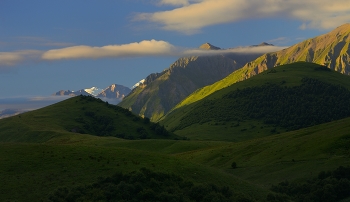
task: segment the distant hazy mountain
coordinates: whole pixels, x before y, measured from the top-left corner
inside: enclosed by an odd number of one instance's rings
[[[84,89],[82,89],[77,91],[65,90],[67,91],[61,90],[53,94],[55,96],[71,96],[84,95],[88,95],[100,98],[114,99],[113,103],[115,104],[120,102],[123,98],[131,92],[131,89],[122,85],[114,84],[112,84],[112,85],[104,89],[99,88],[95,87]]]
[[[0,119],[16,115],[18,115],[18,114],[26,112],[25,110],[19,109],[5,109],[1,111],[0,112]]]
[[[316,63],[322,65],[346,75],[350,75],[350,24],[345,24],[326,34],[306,40],[302,42],[280,51],[265,54],[250,62],[240,69],[232,73],[225,78],[211,85],[206,86],[196,91],[181,102],[176,108],[193,103],[221,89],[229,86],[239,81],[245,80],[270,68],[284,64],[289,64],[294,62],[303,61]]]
[[[103,91],[103,89],[95,87],[91,87],[93,88],[84,89],[85,91],[86,92],[94,96],[96,96]]]
[[[112,84],[112,85],[105,89],[100,92],[100,93],[95,96],[98,97],[103,97],[111,99],[119,99],[121,100],[127,95],[131,92],[131,89],[122,85],[114,84]]]
[[[85,95],[93,95],[91,94],[86,91],[84,90],[86,89],[82,89],[77,91],[65,90],[61,90],[53,94],[55,96],[70,96]]]
[[[119,105],[125,108],[131,109],[134,113],[151,118],[152,121],[156,121],[183,99],[199,88],[213,83],[225,77],[234,71],[240,68],[248,62],[253,60],[262,54],[256,53],[245,54],[229,53],[216,54],[218,55],[203,56],[183,57],[174,62],[169,68],[160,73],[155,73],[151,74],[135,88],[133,90]],[[219,50],[220,48],[208,43],[206,43],[200,46],[201,49],[210,50]]]

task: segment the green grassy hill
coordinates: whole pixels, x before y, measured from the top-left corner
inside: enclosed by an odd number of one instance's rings
[[[206,98],[189,105],[175,109],[164,118],[161,122],[166,128],[181,136],[185,136],[192,139],[211,140],[225,140],[236,141],[269,135],[297,129],[335,120],[344,118],[350,116],[349,100],[350,78],[346,76],[322,66],[311,63],[299,62],[291,64],[277,67],[244,81],[235,84],[214,93]]]
[[[0,141],[11,142],[46,142],[53,138],[60,138],[69,137],[75,133],[84,134],[89,134],[99,136],[112,136],[127,139],[168,138],[172,139],[177,137],[168,132],[158,124],[151,123],[147,118],[143,119],[120,107],[114,106],[95,98],[88,96],[78,96],[47,107],[8,118],[0,121]]]
[[[45,143],[18,143],[4,142],[0,143],[0,179],[2,183],[0,190],[0,201],[34,201],[41,200],[45,201],[59,190],[72,190],[78,186],[83,186],[99,182],[98,178],[104,178],[109,177],[118,172],[128,173],[145,168],[155,172],[175,175],[198,185],[211,183],[222,186],[228,186],[235,196],[246,201],[264,201],[271,192],[269,187],[285,180],[302,182],[313,177],[317,177],[321,171],[333,170],[340,166],[349,166],[349,144],[350,118],[299,130],[241,142],[201,141],[165,140],[158,139],[140,140],[124,140],[112,137],[102,137],[80,134],[73,134],[65,142],[58,138]],[[231,166],[232,162],[236,162],[237,168],[232,170]]]

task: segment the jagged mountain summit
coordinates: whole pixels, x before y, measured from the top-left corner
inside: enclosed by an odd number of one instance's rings
[[[273,46],[273,44],[270,44],[266,42],[263,42],[257,45],[252,45],[252,47],[266,46]]]
[[[103,89],[95,87],[91,87],[93,88],[84,89],[86,92],[94,96],[96,96],[102,92],[103,90]]]
[[[96,96],[103,91],[103,89],[95,87],[91,87],[91,88],[82,89],[77,91],[66,90],[61,90],[53,94],[53,95],[58,96],[69,96],[86,95],[91,95]]]
[[[95,96],[98,97],[103,97],[111,99],[119,99],[121,100],[127,95],[131,92],[131,89],[122,85],[114,84],[112,84],[112,85],[105,89],[100,92],[100,93]]]
[[[53,96],[70,96],[85,95],[93,95],[85,91],[85,89],[82,89],[77,91],[65,90],[61,90],[53,94]]]
[[[255,59],[261,55],[260,53],[251,53],[241,54],[226,52],[220,52],[219,54],[213,55],[185,57],[180,58],[172,64],[169,68],[164,70],[163,72],[151,74],[128,95],[119,105],[123,107],[131,110],[135,113],[141,116],[149,117],[153,121],[157,121],[178,103],[197,89],[215,82],[222,79],[234,71],[244,66],[246,63]],[[206,43],[200,46],[201,49],[212,50],[220,50],[220,48],[208,43]]]
[[[61,90],[53,94],[55,96],[72,96],[83,95],[88,96],[88,95],[100,98],[115,99],[113,100],[117,101],[112,103],[118,103],[127,95],[131,92],[131,89],[122,85],[114,84],[113,84],[108,87],[104,89],[99,88],[95,87],[84,89],[82,89],[77,91],[65,90],[67,91]]]
[[[222,48],[220,48],[215,46],[209,43],[205,43],[203,44],[199,47],[200,49],[213,50],[218,50]]]

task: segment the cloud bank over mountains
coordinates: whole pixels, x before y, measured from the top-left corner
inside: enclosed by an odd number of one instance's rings
[[[233,53],[264,53],[277,51],[287,47],[274,46],[252,47],[243,47],[230,49],[210,50],[204,50],[196,48],[177,47],[165,41],[158,41],[153,39],[151,40],[146,40],[139,42],[117,45],[110,45],[99,47],[85,46],[87,45],[78,46],[74,46],[58,49],[54,49],[46,51],[32,50],[27,50],[11,52],[0,52],[0,68],[6,68],[10,66],[13,66],[19,63],[45,61],[79,59],[89,59],[112,58],[139,57],[147,57],[151,56],[160,57],[169,56],[182,57],[189,56],[212,55],[223,54],[232,52]]]
[[[213,25],[239,21],[247,19],[255,19],[277,17],[281,17],[300,20],[302,23],[300,29],[331,29],[336,27],[337,25],[346,23],[350,21],[350,5],[348,0],[335,0],[331,1],[325,0],[273,0],[265,0],[261,1],[253,0],[160,0],[158,4],[162,5],[166,4],[178,7],[170,10],[148,13],[140,13],[135,16],[135,20],[148,21],[153,23],[160,24],[162,29],[181,32],[188,34],[193,34],[200,31],[202,28]]]
[[[180,32],[190,34],[198,32],[205,27],[219,24],[230,23],[250,19],[273,18],[283,18],[300,20],[301,24],[300,29],[330,29],[350,21],[350,5],[348,0],[335,0],[331,1],[321,0],[265,0],[261,1],[253,0],[155,0],[151,2],[159,6],[161,11],[157,11],[150,13],[139,13],[134,15],[134,20],[145,21],[158,25],[165,30]],[[103,46],[98,46],[80,45],[76,46],[71,43],[56,43],[46,38],[38,37],[19,37],[19,42],[26,44],[53,47],[45,47],[49,50],[45,50],[37,48],[41,50],[21,50],[9,52],[0,52],[0,71],[9,69],[21,63],[62,60],[81,59],[117,58],[130,57],[160,57],[175,56],[177,57],[195,55],[221,54],[233,50],[205,51],[194,48],[182,47],[178,47],[166,41],[158,40],[146,40],[123,44],[114,44]],[[259,52],[263,53],[277,51],[285,47],[267,47],[260,48]],[[284,37],[280,37],[273,42],[282,42],[288,40]],[[240,51],[259,51],[248,48]]]
[[[164,41],[157,41],[153,39],[148,41],[146,40],[139,42],[132,43],[128,44],[116,45],[111,45],[100,47],[80,46],[76,46],[64,48],[60,49],[50,50],[46,52],[42,55],[42,59],[46,60],[69,59],[93,58],[116,57],[128,57],[151,56],[164,56],[171,55],[175,47],[169,43]]]

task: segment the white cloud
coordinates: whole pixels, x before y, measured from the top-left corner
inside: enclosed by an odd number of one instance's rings
[[[275,45],[278,44],[285,44],[289,42],[290,40],[290,38],[284,37],[280,37],[266,41],[269,43],[271,43]]]
[[[162,5],[168,4],[171,5],[180,6],[189,5],[189,1],[187,0],[160,0],[159,4]]]
[[[75,46],[58,49],[54,49],[43,52],[44,51],[32,50],[25,50],[13,52],[0,52],[0,68],[8,66],[13,66],[19,63],[37,62],[50,60],[79,59],[96,59],[109,57],[113,58],[130,57],[145,57],[150,56],[161,57],[165,56],[184,57],[189,56],[212,55],[216,55],[228,53],[238,53],[242,54],[247,53],[264,53],[277,51],[287,47],[272,46],[250,47],[242,47],[223,50],[224,49],[216,50],[206,50],[194,48],[177,47],[165,41],[149,40],[151,41],[144,41],[120,45],[109,45],[100,47],[82,46]]]
[[[42,59],[47,60],[72,59],[89,58],[93,58],[118,57],[128,57],[151,56],[173,55],[172,54],[175,48],[174,46],[167,42],[163,41],[150,40],[150,41],[145,40],[138,43],[137,42],[128,44],[118,45],[111,45],[99,47],[83,46],[76,46],[59,49],[50,50],[46,52],[42,55]]]
[[[74,59],[90,58],[95,59],[99,58],[112,57],[118,58],[119,57],[129,57],[152,56],[190,56],[211,55],[215,55],[229,53],[264,53],[277,51],[287,47],[272,46],[250,47],[245,47],[235,48],[223,50],[208,50],[188,48],[177,47],[165,41],[160,41],[152,40],[150,41],[142,41],[138,43],[133,43],[121,45],[112,45],[100,47],[82,46],[76,46],[65,48],[60,49],[50,50],[46,52],[42,55],[42,59],[47,60]]]
[[[161,24],[163,29],[168,30],[174,30],[190,34],[197,32],[204,27],[212,25],[238,21],[245,19],[271,17],[282,17],[296,19],[302,22],[301,29],[309,28],[324,29],[330,29],[350,21],[350,4],[348,0],[307,0],[263,0],[259,1],[255,0],[200,0],[192,2],[187,1],[163,0],[162,3],[171,3],[179,5],[182,1],[182,7],[166,11],[162,11],[153,13],[142,13],[135,16],[135,20],[144,20]]]
[[[183,51],[183,56],[202,56],[215,55],[231,53],[240,54],[253,54],[251,53],[258,54],[262,54],[270,52],[275,52],[289,47],[275,46],[251,46],[249,47],[241,47],[229,49],[211,50],[195,49],[191,49]]]
[[[0,52],[0,67],[5,66],[13,66],[17,64],[22,62],[29,61],[37,60],[41,53],[41,51],[35,50],[21,50],[23,51],[9,52]]]

